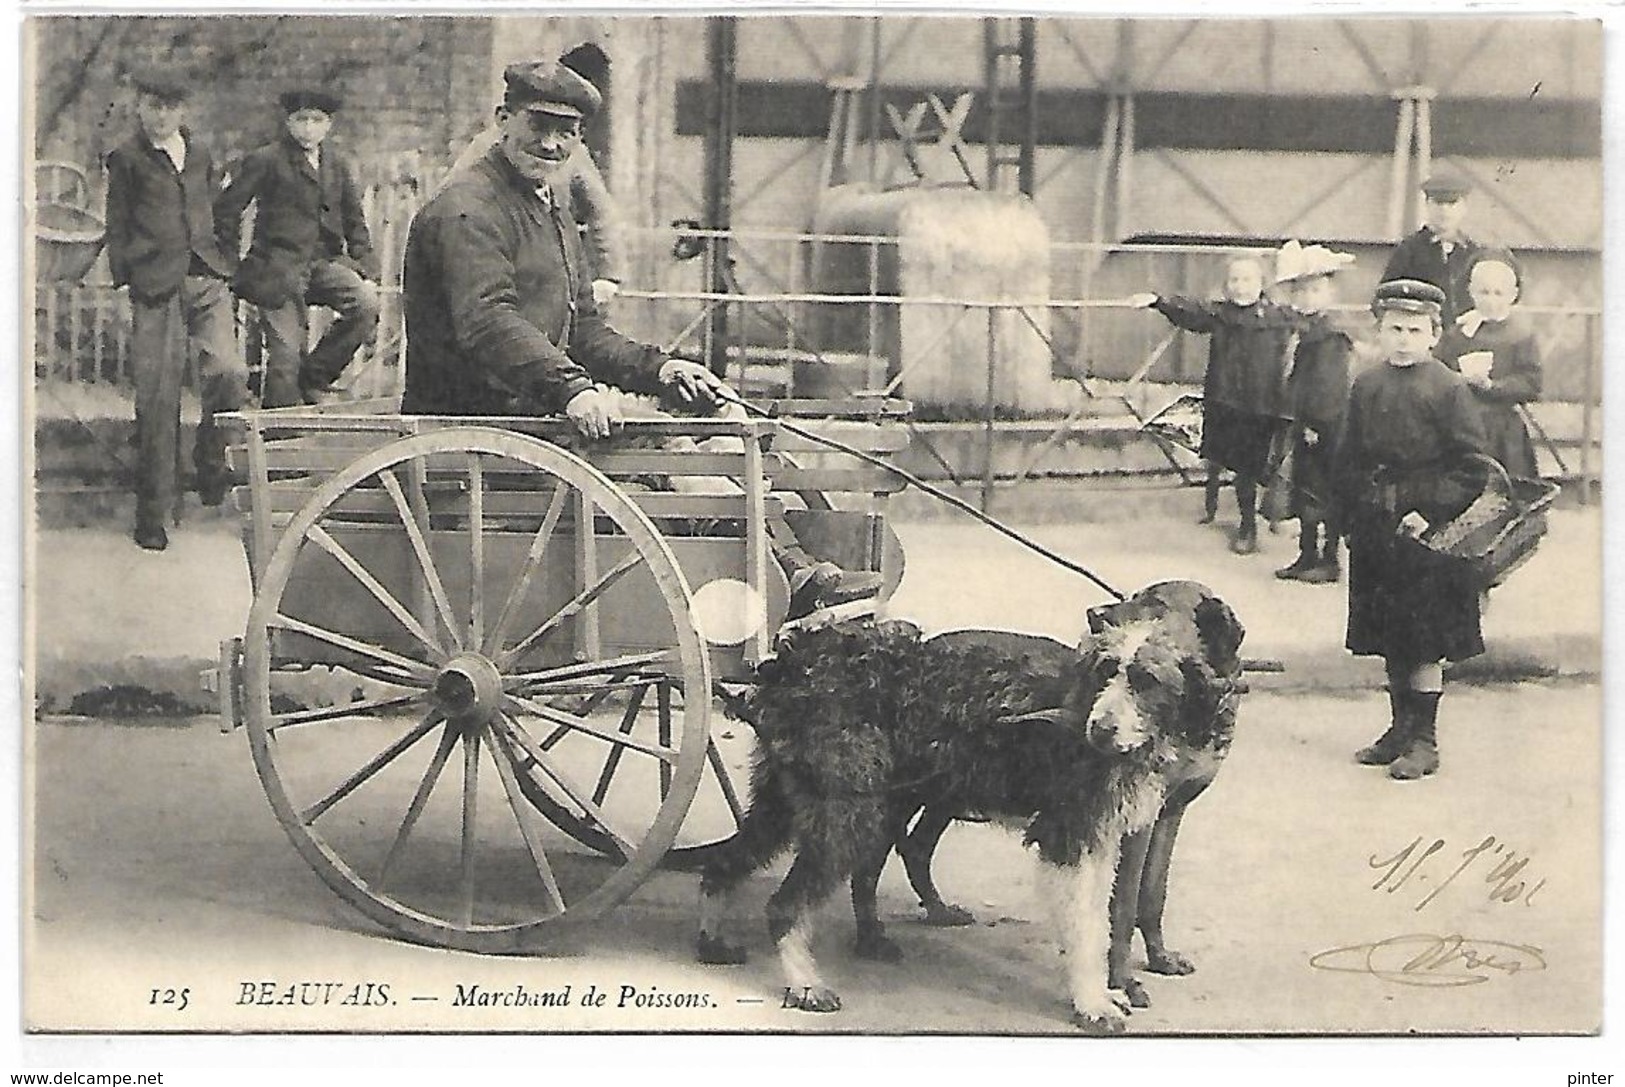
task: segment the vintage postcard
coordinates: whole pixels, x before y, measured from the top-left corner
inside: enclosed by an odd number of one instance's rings
[[[1176,18],[1004,14],[411,14],[33,14],[24,25],[27,506],[21,1021],[29,1033],[780,1033],[1030,1035],[1595,1035],[1603,1012],[1602,534],[1603,25],[1575,16]]]

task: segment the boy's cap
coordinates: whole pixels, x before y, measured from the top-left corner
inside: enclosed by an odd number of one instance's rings
[[[1423,314],[1439,317],[1446,300],[1443,290],[1431,283],[1413,279],[1397,279],[1378,284],[1372,304],[1372,310],[1376,315],[1386,311],[1396,311]]]
[[[327,89],[312,87],[298,87],[281,92],[278,100],[284,114],[289,115],[305,109],[315,109],[330,116],[342,109],[343,101],[341,96]]]
[[[1472,191],[1473,185],[1465,175],[1448,166],[1440,166],[1432,172],[1422,185],[1423,195],[1445,200],[1459,199]]]
[[[1354,262],[1356,258],[1351,254],[1334,251],[1322,245],[1315,244],[1305,247],[1294,239],[1287,242],[1276,255],[1276,284],[1285,284],[1336,273]]]
[[[502,105],[511,110],[531,110],[580,119],[590,117],[601,105],[601,96],[592,84],[570,69],[555,62],[535,61],[511,64],[504,71],[505,93]]]
[[[180,102],[188,98],[191,90],[190,83],[180,71],[168,68],[148,67],[131,72],[131,82],[138,91],[169,102]]]

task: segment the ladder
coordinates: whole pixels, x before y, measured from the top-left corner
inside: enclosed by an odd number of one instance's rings
[[[991,17],[983,19],[985,107],[988,115],[984,136],[987,150],[986,190],[1011,191],[1011,167],[1015,170],[1013,189],[1031,197],[1035,187],[1035,152],[1037,140],[1036,47],[1036,20],[1031,17]]]

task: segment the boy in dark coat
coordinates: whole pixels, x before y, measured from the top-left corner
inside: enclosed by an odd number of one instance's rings
[[[1431,355],[1439,341],[1443,292],[1430,284],[1402,279],[1380,285],[1373,305],[1383,362],[1360,374],[1353,382],[1339,456],[1339,478],[1350,551],[1347,649],[1356,654],[1384,657],[1392,716],[1391,724],[1378,740],[1355,755],[1363,765],[1388,765],[1391,778],[1416,779],[1438,770],[1436,719],[1443,688],[1442,660],[1463,660],[1482,652],[1479,590],[1465,564],[1433,552],[1418,542],[1422,534],[1455,518],[1482,488],[1484,468],[1472,458],[1486,451],[1484,432],[1466,382]]]
[[[1509,256],[1481,256],[1470,274],[1469,290],[1475,305],[1447,330],[1441,345],[1441,361],[1464,375],[1478,405],[1491,454],[1513,478],[1540,478],[1535,448],[1518,406],[1539,399],[1543,382],[1538,343],[1526,319],[1513,311],[1520,291],[1519,275]]]
[[[239,409],[247,398],[246,368],[236,346],[232,301],[226,282],[231,266],[227,252],[217,246],[212,204],[220,178],[208,152],[180,122],[189,86],[179,75],[153,71],[135,77],[140,130],[109,153],[106,244],[113,283],[128,289],[133,318],[131,360],[136,384],[137,502],[134,536],[141,548],[160,551],[167,547],[166,521],[179,510],[178,465],[181,386],[189,352],[194,357],[199,375],[202,410],[193,456],[200,496],[206,505],[219,505],[228,484],[223,438],[213,422],[216,412]]]
[[[223,246],[236,253],[243,213],[252,203],[256,208],[252,242],[233,283],[236,294],[258,307],[268,355],[262,403],[270,408],[315,402],[340,375],[376,327],[379,311],[377,263],[361,203],[362,191],[351,164],[325,141],[340,103],[339,97],[321,90],[293,90],[280,96],[285,132],[281,138],[246,155],[215,207]],[[334,308],[338,317],[315,348],[306,353],[308,330],[307,304]]]
[[[1334,324],[1326,311],[1335,300],[1335,274],[1354,260],[1352,255],[1334,252],[1316,244],[1306,248],[1293,241],[1284,246],[1277,260],[1277,283],[1290,286],[1293,306],[1300,316],[1287,383],[1288,400],[1293,420],[1291,438],[1293,445],[1291,514],[1299,520],[1299,555],[1291,565],[1276,571],[1277,578],[1315,583],[1337,582],[1341,574],[1338,552],[1341,536],[1337,523],[1333,490],[1337,439],[1340,433],[1350,385],[1351,338]]]
[[[1383,282],[1405,279],[1427,282],[1439,288],[1446,295],[1442,316],[1445,328],[1453,327],[1456,317],[1468,308],[1467,280],[1480,247],[1464,230],[1472,185],[1465,176],[1447,166],[1440,166],[1423,183],[1425,225],[1399,243],[1389,260],[1381,278]]]
[[[1256,258],[1242,255],[1228,262],[1223,300],[1208,301],[1179,296],[1139,295],[1134,303],[1157,311],[1179,328],[1212,336],[1204,379],[1203,426],[1200,455],[1209,462],[1203,523],[1210,523],[1216,515],[1219,485],[1217,465],[1232,471],[1241,525],[1230,546],[1237,555],[1257,552],[1257,485],[1267,470],[1272,439],[1288,412],[1283,384],[1287,345],[1296,319],[1291,310],[1263,299],[1263,268]]]

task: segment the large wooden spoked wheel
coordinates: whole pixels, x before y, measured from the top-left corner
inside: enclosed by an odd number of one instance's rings
[[[667,544],[640,510],[603,474],[568,452],[525,435],[469,426],[405,438],[364,455],[326,481],[286,526],[260,581],[244,640],[245,711],[254,761],[272,807],[298,851],[330,888],[369,917],[415,940],[479,952],[525,951],[561,922],[591,919],[627,897],[662,859],[678,832],[706,765],[711,701],[682,694],[711,691],[707,658],[690,612],[691,594]],[[271,673],[302,645],[349,658],[396,689],[366,701],[314,710],[282,710],[272,703]],[[582,654],[583,626],[608,627],[614,609],[634,610],[638,649]],[[640,781],[640,803],[614,810],[596,783],[617,774]],[[451,517],[431,513],[430,485],[465,493],[467,504]],[[588,852],[538,816],[556,813],[566,832],[589,828],[598,847]],[[564,713],[553,706],[585,691],[601,712]],[[534,499],[528,519],[514,514]]]

